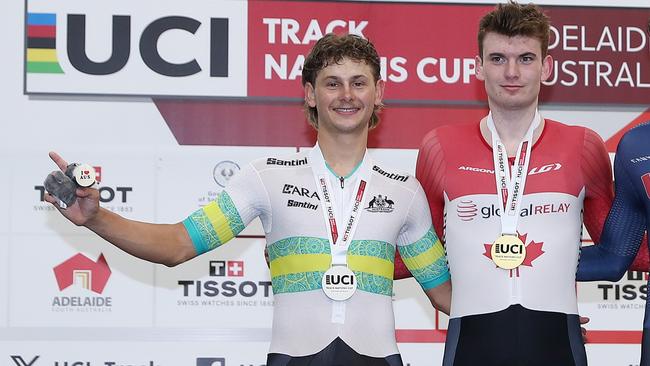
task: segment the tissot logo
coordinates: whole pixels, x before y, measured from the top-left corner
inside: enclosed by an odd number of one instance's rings
[[[112,211],[122,213],[133,212],[133,206],[129,206],[129,198],[134,189],[129,186],[96,186],[96,188],[99,192],[99,200],[103,205],[103,207]],[[55,209],[52,205],[44,204],[44,196],[46,192],[44,185],[35,185],[34,188],[39,194],[39,201],[42,203],[38,205],[34,205],[34,211],[50,211]],[[99,183],[102,181],[102,166],[95,166],[96,182]]]
[[[245,15],[246,3],[218,0],[207,3],[194,0],[179,5],[177,10],[155,7],[150,1],[134,2],[115,0],[112,4],[121,11],[117,14],[107,12],[106,8],[93,6],[72,0],[63,0],[53,4],[36,0],[27,2],[27,55],[25,73],[27,93],[124,94],[165,95],[245,96],[246,46]],[[39,9],[49,9],[45,13]],[[233,56],[238,62],[232,62]]]
[[[648,287],[647,282],[649,276],[647,272],[637,272],[629,271],[625,277],[627,281],[612,284],[608,283],[598,284],[597,287],[601,292],[602,300],[607,301],[613,301],[616,303],[610,304],[599,304],[599,308],[618,309],[643,309],[645,306],[645,301],[648,296]],[[627,300],[624,302],[621,300]]]
[[[209,265],[210,267],[210,276],[219,276],[240,277],[244,277],[244,261],[210,261]]]
[[[181,287],[183,300],[178,300],[177,305],[182,306],[272,306],[271,295],[271,281],[255,281],[245,278],[245,262],[241,260],[230,260],[228,261],[210,261],[208,265],[208,273],[212,279],[204,280],[177,280]]]
[[[20,355],[11,355],[10,357],[16,366],[34,366],[36,365],[36,361],[41,357],[39,355],[35,356],[32,358],[28,357],[26,358]]]
[[[381,195],[374,196],[368,203],[368,207],[365,208],[366,211],[371,212],[392,212],[394,209],[395,202],[387,197],[380,194]]]

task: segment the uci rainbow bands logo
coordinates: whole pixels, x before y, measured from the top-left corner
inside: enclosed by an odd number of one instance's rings
[[[27,36],[26,67],[27,73],[49,73],[60,74],[64,73],[58,61],[56,50],[56,14],[50,13],[27,13]]]

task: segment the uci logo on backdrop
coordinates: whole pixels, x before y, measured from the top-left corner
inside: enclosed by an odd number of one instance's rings
[[[26,31],[25,94],[49,93],[110,95],[245,96],[247,55],[246,2],[190,0],[191,6],[187,2],[162,4],[148,0],[135,2],[123,0],[112,1],[110,6],[101,6],[94,2],[84,2],[77,0],[49,1],[36,0],[27,2],[25,25]]]

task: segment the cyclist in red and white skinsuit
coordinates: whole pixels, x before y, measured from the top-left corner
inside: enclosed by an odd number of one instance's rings
[[[547,53],[549,33],[548,19],[536,5],[500,4],[482,19],[479,28],[479,55],[477,59],[477,78],[485,83],[491,113],[478,123],[440,127],[426,136],[419,154],[416,174],[427,194],[436,231],[446,244],[446,251],[453,283],[451,314],[443,364],[456,366],[587,365],[578,316],[575,282],[583,221],[596,242],[613,196],[610,161],[602,140],[595,132],[583,127],[573,127],[543,118],[538,111],[538,98],[541,82],[551,76],[552,58]],[[525,254],[513,269],[505,269],[498,266],[492,249],[502,236],[521,240],[518,245],[525,246]]]

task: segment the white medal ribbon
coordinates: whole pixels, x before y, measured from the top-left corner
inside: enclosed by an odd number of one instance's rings
[[[354,191],[354,199],[345,216],[341,215],[334,200],[334,192],[332,188],[330,177],[331,173],[327,167],[318,144],[316,144],[310,153],[309,157],[317,188],[321,195],[321,206],[327,230],[332,260],[332,266],[347,266],[347,251],[356,230],[363,209],[362,204],[364,195],[369,186],[371,174],[371,163],[367,151],[358,170],[358,176]],[[343,324],[345,319],[345,301],[333,301],[332,322]],[[336,218],[347,217],[345,221]]]
[[[533,136],[534,130],[541,124],[541,116],[537,110],[529,128],[518,147],[515,163],[515,169],[512,177],[506,149],[499,136],[493,121],[491,113],[487,116],[487,126],[491,133],[492,137],[492,145],[497,192],[500,206],[502,210],[500,217],[501,221],[501,234],[517,236],[517,225],[527,176],[528,168],[530,162]]]

